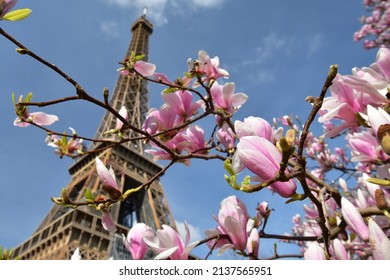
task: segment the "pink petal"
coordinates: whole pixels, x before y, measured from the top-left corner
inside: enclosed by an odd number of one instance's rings
[[[326,260],[326,258],[324,252],[324,251],[317,242],[312,242],[305,251],[304,256],[305,260]]]
[[[248,100],[248,96],[246,94],[242,93],[237,93],[233,95],[230,101],[233,107],[238,107],[242,105]]]
[[[22,122],[20,118],[21,117],[17,117],[14,121],[14,123],[13,121],[14,126],[22,127],[26,127],[30,125],[30,123],[26,122]]]
[[[236,249],[241,251],[245,250],[246,246],[247,239],[246,232],[247,231],[243,230],[242,226],[237,220],[230,216],[227,216],[224,222],[224,228],[229,236],[232,242],[232,243]]]
[[[161,82],[168,85],[174,85],[168,78],[165,74],[161,73],[155,73],[153,77],[153,81],[154,80],[158,82]]]
[[[121,116],[125,119],[128,120],[128,112],[125,106],[122,106],[119,112],[118,112],[120,116]],[[123,125],[123,122],[119,119],[117,119],[116,125],[116,129],[121,129]]]
[[[370,243],[372,250],[373,258],[378,260],[379,259],[383,259],[390,260],[390,241],[389,239],[383,231],[378,225],[372,218],[369,218],[368,224],[369,232],[369,237]]]
[[[250,232],[247,242],[247,249],[248,253],[253,254],[256,258],[258,257],[259,247],[259,233],[257,229],[255,228],[253,228]]]
[[[276,174],[279,169],[279,165],[281,161],[281,154],[275,146],[271,142],[264,138],[256,136],[246,136],[241,138],[237,146],[237,152],[241,162],[251,171],[259,177],[261,181],[265,181],[275,177]],[[296,188],[295,181],[291,180],[287,182],[277,182],[271,185],[273,190],[283,197],[288,197],[295,193]]]
[[[125,247],[128,249],[132,256],[134,260],[139,260],[143,259],[143,258],[146,253],[148,249],[147,245],[144,240],[144,238],[151,239],[155,238],[154,237],[154,233],[152,229],[150,227],[143,223],[138,223],[132,227],[129,231],[127,237],[128,238],[124,238]]]
[[[336,238],[336,239],[333,240],[333,247],[335,258],[339,260],[348,260],[350,259],[348,253],[345,248],[345,247],[340,240]]]
[[[154,73],[156,69],[156,66],[153,64],[147,62],[141,61],[137,61],[134,65],[134,69],[143,76],[152,76]]]
[[[102,224],[104,229],[112,233],[114,233],[116,232],[116,228],[115,223],[112,218],[109,212],[104,212],[104,210],[101,218]]]
[[[380,48],[377,54],[376,61],[376,63],[381,71],[384,75],[387,80],[390,80],[390,50],[386,48]]]
[[[99,177],[102,181],[105,186],[110,187],[115,189],[120,190],[119,186],[118,186],[114,175],[112,169],[110,169],[111,171],[108,170],[101,160],[97,157],[95,158],[96,164],[96,169]]]
[[[58,121],[58,117],[55,115],[45,114],[47,113],[41,112],[34,112],[29,114],[29,117],[32,118],[33,122],[39,125],[50,125],[56,121]]]
[[[369,238],[369,233],[368,228],[364,221],[362,217],[354,205],[347,199],[343,197],[342,196],[341,203],[341,207],[342,205],[341,211],[345,221],[363,240],[368,240]]]
[[[172,260],[180,260],[180,258],[175,258],[175,255],[177,256],[177,254],[174,254],[179,249],[176,245],[176,247],[169,248],[163,251],[154,258],[156,260],[161,260],[170,258]]]

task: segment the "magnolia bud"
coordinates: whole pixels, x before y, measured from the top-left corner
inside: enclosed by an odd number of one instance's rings
[[[23,48],[16,48],[16,52],[23,55],[28,54],[28,50]]]
[[[376,189],[375,192],[375,199],[377,207],[381,210],[387,210],[388,208],[388,204],[385,197],[384,193],[382,189]]]
[[[292,146],[294,143],[296,138],[296,134],[295,130],[291,129],[289,129],[286,133],[286,139],[289,145]]]
[[[384,124],[378,127],[377,135],[383,150],[387,155],[390,155],[390,124]]]
[[[103,185],[103,187],[102,187],[105,192],[109,195],[112,200],[117,201],[122,195],[121,191],[120,191],[116,189],[111,187],[112,186]]]

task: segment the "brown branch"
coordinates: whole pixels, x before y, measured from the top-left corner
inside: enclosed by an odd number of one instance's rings
[[[71,97],[66,97],[50,101],[42,102],[22,102],[18,103],[19,105],[24,106],[32,106],[43,107],[52,105],[73,100],[78,100],[81,98],[78,96],[69,96]]]
[[[304,192],[315,205],[317,209],[319,216],[318,223],[321,229],[324,240],[324,244],[327,252],[330,256],[329,248],[330,234],[329,230],[326,225],[326,219],[325,214],[322,207],[322,203],[317,199],[311,191],[310,187],[307,185],[306,178],[306,160],[303,154],[306,139],[309,133],[309,129],[322,105],[327,91],[332,84],[333,79],[336,77],[337,73],[338,65],[332,65],[329,71],[321,91],[319,97],[312,100],[313,107],[306,121],[300,138],[297,157],[297,169],[302,171],[297,178],[301,184]]]

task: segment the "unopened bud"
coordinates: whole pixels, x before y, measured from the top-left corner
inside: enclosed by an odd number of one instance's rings
[[[290,146],[294,144],[296,138],[296,134],[295,130],[291,129],[289,129],[286,133],[286,140],[287,142]]]
[[[271,209],[268,208],[268,202],[262,202],[260,205],[259,203],[256,209],[262,216],[267,218],[271,213]]]
[[[306,102],[310,103],[314,103],[316,98],[313,96],[307,96],[305,100]]]
[[[286,139],[287,138],[282,137],[277,143],[277,147],[279,148],[281,152],[287,152],[289,151],[291,147],[290,145]]]
[[[329,78],[334,79],[336,77],[338,70],[338,65],[336,64],[333,65],[332,66],[331,64],[330,69],[328,73]]]
[[[103,189],[109,196],[112,200],[117,201],[122,195],[121,191],[118,190],[114,188],[109,186],[103,185]]]
[[[384,124],[380,126],[379,127],[377,133],[378,138],[380,142],[382,148],[384,152],[388,155],[390,155],[390,124]]]
[[[384,193],[382,189],[376,189],[375,192],[375,199],[377,207],[381,210],[387,210],[388,208],[388,204],[385,197]]]
[[[29,54],[28,53],[27,49],[21,48],[16,48],[16,52],[23,55]]]
[[[62,191],[61,195],[62,193],[63,202],[66,204],[71,204],[71,202],[69,198],[68,194],[65,188],[63,188]]]
[[[388,186],[389,188],[390,184],[390,181],[382,179],[374,178],[370,178],[366,179],[367,182],[383,186]]]

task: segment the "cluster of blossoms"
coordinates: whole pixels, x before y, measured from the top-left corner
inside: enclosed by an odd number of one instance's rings
[[[220,208],[218,215],[215,219],[218,224],[216,228],[211,230],[206,230],[206,237],[218,236],[219,238],[208,242],[208,246],[213,249],[220,248],[219,254],[221,254],[228,249],[232,249],[239,252],[242,255],[248,256],[252,259],[257,259],[259,250],[259,231],[258,229],[262,223],[263,215],[267,215],[268,211],[267,203],[262,203],[259,207],[254,218],[250,218],[245,204],[235,196],[230,196],[221,201]]]
[[[383,48],[378,51],[376,62],[369,67],[365,67],[361,69],[356,67],[352,69],[352,75],[337,75],[331,87],[331,97],[325,98],[324,103],[320,111],[321,116],[318,121],[327,124],[324,137],[334,137],[345,131],[349,132],[347,135],[346,140],[352,152],[351,160],[358,163],[358,169],[369,173],[371,168],[375,168],[375,163],[384,162],[389,158],[385,151],[387,150],[384,138],[386,134],[385,125],[389,123],[390,119],[389,115],[387,111],[389,106],[388,94],[388,89],[390,86],[390,50]],[[339,121],[339,124],[335,126],[329,121],[335,121]]]
[[[223,128],[219,130],[217,135],[222,138],[224,133],[232,136],[228,126],[221,120],[220,115],[225,115],[229,117],[239,109],[241,105],[245,103],[247,99],[246,95],[242,93],[235,93],[235,87],[234,83],[227,83],[220,85],[216,80],[221,77],[228,78],[228,72],[220,67],[218,57],[210,58],[206,52],[200,50],[198,59],[193,62],[188,60],[189,69],[183,78],[180,78],[173,82],[168,79],[165,74],[160,73],[156,73],[153,78],[157,82],[169,87],[161,93],[165,103],[158,109],[153,108],[148,112],[144,123],[142,129],[152,135],[153,135],[172,151],[180,155],[185,154],[208,154],[210,147],[206,143],[204,130],[199,126],[194,124],[188,125],[200,114],[199,110],[202,109],[211,113],[217,112],[216,117],[217,124]],[[151,143],[153,148],[146,150],[155,160],[168,159],[173,159],[170,153],[158,147],[155,143]],[[200,92],[195,89],[202,86],[208,92],[204,97]],[[187,159],[182,162],[189,164]],[[199,98],[197,101],[195,95]]]
[[[234,249],[243,255],[248,256],[252,259],[258,259],[259,243],[259,234],[258,229],[262,222],[262,219],[268,217],[269,213],[268,204],[264,202],[258,208],[255,218],[250,218],[244,203],[235,196],[229,196],[221,202],[219,214],[215,219],[219,225],[215,229],[206,231],[206,237],[210,237],[219,236],[215,240],[213,239],[207,243],[211,249],[220,248],[219,255],[228,249]],[[155,259],[185,260],[189,258],[191,250],[198,245],[201,241],[195,241],[189,244],[190,238],[190,232],[187,223],[185,223],[186,234],[184,239],[171,227],[167,225],[163,225],[161,229],[154,232],[150,227],[143,223],[138,223],[132,227],[124,241],[125,246],[131,254],[133,259],[138,260],[143,259],[149,248],[156,254]]]
[[[347,225],[332,241],[328,253],[324,249],[323,244],[316,242],[297,242],[303,249],[305,259],[352,259],[356,258],[365,259],[390,259],[390,241],[388,237],[389,233],[390,219],[389,211],[390,194],[389,189],[380,185],[371,183],[378,179],[390,179],[387,134],[390,118],[389,113],[390,63],[390,50],[383,48],[378,51],[376,62],[369,67],[360,68],[354,68],[351,75],[337,75],[330,89],[331,97],[325,98],[324,103],[320,111],[319,121],[325,124],[325,134],[318,139],[308,137],[312,147],[306,147],[306,151],[313,161],[319,164],[312,172],[315,176],[323,180],[327,179],[327,172],[341,165],[346,168],[348,163],[353,163],[353,186],[348,186],[344,178],[339,178],[337,186],[342,197],[340,201],[336,201],[333,197],[321,198],[323,194],[321,188],[315,184],[310,184],[314,195],[323,202],[322,207],[327,219],[327,227],[332,231],[343,228],[342,221]],[[322,236],[322,232],[318,223],[319,211],[313,203],[304,206],[305,216],[303,220],[299,215],[294,216],[292,235],[297,236]],[[336,137],[346,133],[345,140],[350,151],[351,162],[347,161],[346,151],[338,148],[335,154],[328,153],[329,156],[320,157],[317,151],[326,151],[326,137]],[[366,209],[378,209],[384,213],[364,218],[362,215]],[[340,172],[348,172],[344,168],[339,168]]]
[[[371,15],[362,17],[360,20],[363,25],[360,30],[356,32],[353,36],[355,41],[359,41],[365,38],[364,43],[364,47],[367,49],[382,47],[390,47],[390,4],[388,0],[364,0],[364,4],[367,10],[371,12]]]
[[[125,246],[131,254],[134,260],[139,260],[143,259],[148,250],[148,246],[156,255],[154,259],[158,260],[162,259],[179,260],[188,260],[190,252],[200,241],[195,241],[189,244],[190,238],[191,238],[189,228],[187,222],[185,225],[186,234],[183,241],[181,236],[171,227],[167,225],[162,225],[162,229],[158,230],[155,233],[150,227],[143,223],[138,223],[131,228],[126,238],[124,236],[124,242]]]

